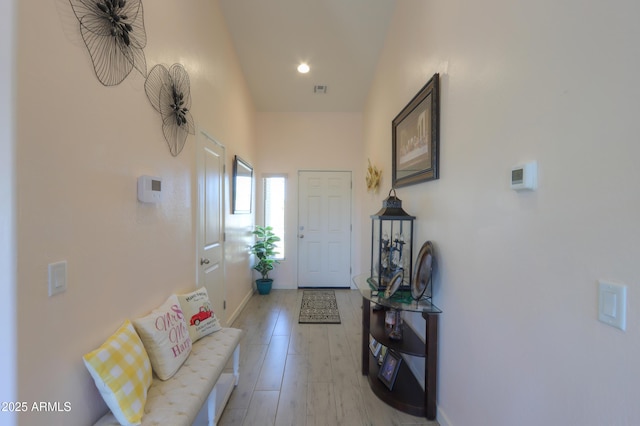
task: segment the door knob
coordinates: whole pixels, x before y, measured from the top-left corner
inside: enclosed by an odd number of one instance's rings
[[[201,258],[200,263],[202,265],[209,264],[210,262],[210,260],[206,258]]]
[[[303,234],[300,234],[299,238],[302,238],[300,239],[304,238],[304,235]]]

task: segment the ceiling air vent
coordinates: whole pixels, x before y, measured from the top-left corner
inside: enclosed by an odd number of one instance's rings
[[[325,85],[315,85],[314,88],[314,93],[321,94],[326,94],[327,92],[327,86]]]

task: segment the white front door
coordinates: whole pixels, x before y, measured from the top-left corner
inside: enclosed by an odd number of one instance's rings
[[[198,196],[197,219],[197,278],[198,288],[204,286],[208,293],[215,314],[222,324],[226,324],[225,307],[224,244],[224,177],[225,151],[224,147],[202,131],[198,134],[197,147],[197,186]]]
[[[298,287],[332,287],[349,288],[351,275],[351,172],[299,171],[299,209],[298,232]]]

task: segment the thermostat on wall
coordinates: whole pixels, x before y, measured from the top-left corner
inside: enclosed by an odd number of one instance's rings
[[[160,177],[145,176],[147,175],[138,177],[138,200],[145,203],[157,203],[161,201],[162,181]]]
[[[510,185],[513,190],[535,190],[537,187],[537,163],[534,161],[513,167],[511,171],[511,181]]]

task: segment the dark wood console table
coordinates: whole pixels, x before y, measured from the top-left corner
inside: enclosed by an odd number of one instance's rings
[[[442,311],[428,300],[406,303],[384,298],[382,292],[373,289],[367,282],[368,276],[356,276],[353,281],[357,286],[363,298],[362,327],[362,374],[367,376],[371,389],[380,399],[397,409],[418,416],[423,416],[430,420],[436,419],[437,355],[437,338],[438,316]],[[378,362],[369,349],[369,339],[370,335],[378,342],[397,353],[411,355],[424,358],[425,365],[424,390],[405,362],[401,363],[392,391],[388,389],[378,378],[379,367]],[[425,323],[426,343],[409,327],[404,325],[402,340],[393,340],[388,338],[388,332],[385,326],[385,310],[373,310],[373,305],[380,305],[385,308],[421,313]]]

